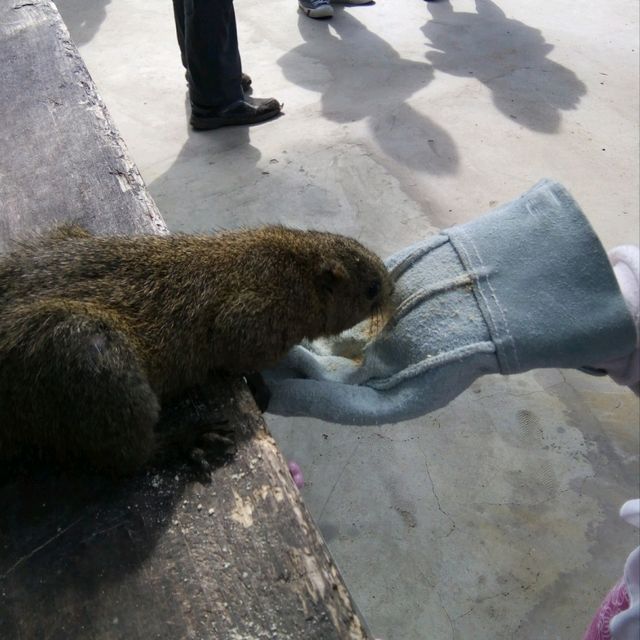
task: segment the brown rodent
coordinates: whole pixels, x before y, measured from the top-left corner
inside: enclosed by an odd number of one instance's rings
[[[338,235],[276,226],[204,236],[94,236],[76,226],[64,226],[48,234],[20,241],[0,261],[0,460],[16,457],[26,445],[63,464],[81,462],[93,469],[117,475],[134,471],[152,458],[157,451],[155,428],[162,405],[203,382],[211,370],[251,373],[274,363],[299,341],[339,333],[388,305],[391,287],[383,262],[355,240]]]

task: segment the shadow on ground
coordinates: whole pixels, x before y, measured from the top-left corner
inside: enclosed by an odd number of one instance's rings
[[[298,19],[298,27],[305,42],[282,56],[278,61],[287,79],[300,86],[321,93],[322,114],[332,122],[347,123],[366,119],[375,140],[388,156],[414,170],[438,175],[454,173],[458,165],[458,155],[453,138],[439,125],[414,109],[407,102],[412,95],[426,87],[434,79],[432,65],[403,58],[383,39],[366,28],[361,22],[340,7],[335,7],[334,17],[329,21],[312,20],[301,14]]]
[[[86,0],[54,0],[57,7],[69,31],[76,46],[81,46],[89,42],[97,33],[106,16],[106,7],[112,0],[95,0],[91,2],[86,2]]]
[[[168,169],[148,184],[148,188],[154,200],[160,204],[165,219],[171,231],[202,231],[221,226],[226,228],[247,222],[242,220],[234,221],[238,195],[258,178],[260,173],[256,167],[262,153],[250,143],[251,128],[242,126],[221,128],[211,131],[195,131],[187,124],[187,139]],[[185,98],[185,121],[189,118],[190,108],[187,94]],[[268,122],[257,126],[270,126]],[[212,215],[215,209],[218,215]]]
[[[547,57],[554,47],[546,41],[539,30],[530,27],[519,21],[507,18],[503,11],[491,0],[476,0],[476,13],[455,12],[450,0],[442,0],[426,4],[431,17],[422,28],[432,48],[426,55],[435,70],[455,76],[475,78],[491,91],[493,102],[499,111],[529,129],[548,134],[557,132],[561,122],[561,111],[577,109],[581,98],[586,94],[586,87],[573,72]]]

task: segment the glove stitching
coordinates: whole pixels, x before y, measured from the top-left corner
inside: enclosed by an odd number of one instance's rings
[[[406,270],[430,252],[449,242],[448,236],[440,234],[431,239],[427,244],[420,246],[403,259],[389,271],[390,276],[393,281],[397,281]]]
[[[511,347],[516,367],[515,369],[509,365],[508,358],[505,358],[503,373],[508,374],[520,369],[520,364],[516,345],[509,327],[505,311],[500,304],[498,300],[494,289],[489,278],[490,269],[484,263],[476,245],[471,237],[467,235],[463,229],[459,227],[458,232],[460,239],[466,240],[472,248],[479,263],[482,267],[482,273],[480,273],[477,281],[477,285],[473,290],[478,292],[484,302],[487,313],[487,323],[492,332],[492,337],[495,342],[495,337],[500,336],[499,324],[503,326],[503,331],[506,335],[507,341]],[[492,306],[490,305],[482,285],[484,281],[490,293],[490,296],[499,312],[500,317],[496,318],[492,312]],[[466,246],[462,241],[458,249],[463,254],[466,264],[470,267],[472,262]],[[497,356],[500,363],[500,352],[496,347]],[[473,272],[473,268],[468,270]],[[508,352],[503,355],[508,356]]]
[[[415,307],[419,304],[442,293],[473,284],[478,279],[478,274],[466,272],[461,275],[449,280],[444,280],[434,283],[428,287],[419,290],[413,293],[404,300],[398,305],[394,314],[385,327],[385,332],[391,329]]]
[[[482,341],[454,349],[445,353],[434,356],[429,356],[421,361],[408,366],[401,371],[387,378],[373,379],[368,380],[365,385],[378,390],[387,390],[403,382],[408,379],[414,378],[434,368],[449,364],[480,353],[496,353],[496,347],[494,343],[490,341]]]

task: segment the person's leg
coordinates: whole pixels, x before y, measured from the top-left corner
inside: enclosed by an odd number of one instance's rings
[[[174,15],[177,38],[181,54],[182,63],[186,71],[187,82],[189,82],[189,75],[186,55],[185,54],[185,13],[184,0],[173,0]],[[245,93],[249,91],[252,83],[251,77],[242,71],[241,78],[241,87]]]
[[[188,73],[190,99],[193,106],[206,109],[219,109],[243,98],[241,83],[241,63],[238,46],[233,0],[174,0],[174,8],[178,5],[183,5],[184,25],[182,53]],[[180,42],[180,29],[178,20],[176,20],[179,44]]]
[[[233,0],[173,0],[177,35],[183,62],[186,69],[192,112],[190,122],[195,129],[213,129],[223,126],[258,123],[280,114],[281,107],[276,99],[247,98],[244,92],[251,83],[251,79],[242,73],[238,44]]]
[[[187,61],[185,53],[185,13],[184,0],[173,0],[174,17],[178,42],[181,53],[181,58],[183,66],[187,69]]]

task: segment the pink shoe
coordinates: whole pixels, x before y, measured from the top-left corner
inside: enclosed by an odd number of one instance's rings
[[[612,638],[609,626],[611,619],[617,614],[629,608],[630,601],[628,591],[622,579],[609,593],[601,604],[590,626],[584,636],[582,640],[609,640]]]

